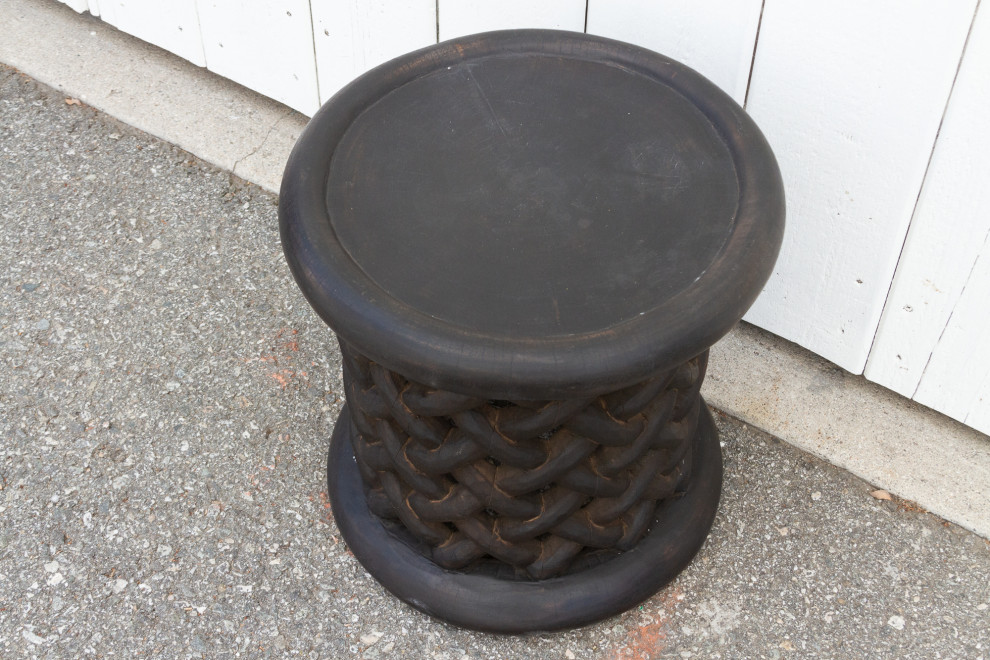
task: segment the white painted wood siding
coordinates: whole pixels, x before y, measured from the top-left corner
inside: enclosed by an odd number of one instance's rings
[[[616,39],[648,48],[686,64],[704,75],[729,94],[740,104],[744,103],[763,0],[590,0],[588,4],[587,33]]]
[[[586,0],[438,0],[439,37],[441,41],[474,33],[504,29],[527,28],[560,29],[580,32],[584,31]]]
[[[59,0],[74,10],[81,13],[90,10],[90,5],[91,3],[86,0]],[[99,15],[98,11],[92,13],[95,15]]]
[[[317,65],[321,102],[325,102],[346,84],[366,71],[393,58],[436,42],[436,0],[333,0],[312,3]]]
[[[990,351],[987,336],[990,325],[990,131],[987,126],[990,109],[990,9],[985,2],[978,11],[949,103],[866,370],[867,378],[941,411],[984,432],[990,434]]]
[[[77,11],[87,10],[118,27],[309,115],[346,83],[381,62],[437,41],[477,32],[511,28],[548,28],[590,32],[652,48],[696,68],[745,106],[766,134],[780,162],[787,195],[789,222],[776,271],[746,320],[816,352],[855,374],[864,372],[868,378],[990,433],[990,342],[983,341],[990,305],[990,123],[984,119],[990,106],[990,12],[985,3],[974,23],[977,0],[548,0],[180,0],[60,0]]]
[[[768,285],[746,319],[813,351],[855,374],[863,372],[973,15],[975,0],[949,0],[937,3],[926,0],[766,0],[747,107],[775,150],[783,175],[788,206],[787,226],[781,254]]]
[[[990,247],[985,243],[974,265],[972,273],[934,350],[914,398],[919,402],[934,408],[983,432],[990,433],[990,353],[985,349],[990,321]]]
[[[176,54],[200,66],[206,65],[195,0],[170,0],[166,3],[159,0],[104,0],[99,5],[90,0],[90,11],[118,29]]]
[[[311,116],[320,106],[309,0],[196,0],[207,66],[210,70],[275,99]]]

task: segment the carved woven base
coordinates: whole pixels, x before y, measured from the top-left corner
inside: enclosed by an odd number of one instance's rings
[[[354,452],[364,482],[369,509],[380,518],[397,521],[428,548],[430,559],[443,568],[466,570],[494,560],[512,567],[519,578],[540,579],[562,575],[591,556],[629,550],[641,539],[655,519],[658,505],[677,498],[687,487],[691,475],[692,448],[702,404],[699,392],[707,363],[707,352],[672,370],[625,389],[597,397],[552,401],[498,401],[478,399],[415,384],[342,345],[346,394],[355,430],[351,433]]]

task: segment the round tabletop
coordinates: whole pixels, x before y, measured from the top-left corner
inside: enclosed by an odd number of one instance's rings
[[[283,243],[294,275],[314,308],[343,339],[375,361],[428,385],[494,398],[551,398],[599,393],[630,384],[703,351],[736,323],[758,294],[772,268],[783,230],[784,204],[779,171],[762,133],[734,101],[697,73],[656,53],[610,40],[575,33],[530,30],[489,33],[446,42],[403,57],[370,71],[340,92],[317,113],[298,142],[286,168],[280,202]]]

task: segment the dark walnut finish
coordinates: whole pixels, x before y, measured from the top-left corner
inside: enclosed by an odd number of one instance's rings
[[[519,578],[545,579],[566,573],[573,562],[584,563],[602,551],[629,551],[642,537],[654,517],[658,503],[683,493],[691,474],[691,450],[702,405],[699,393],[708,353],[645,381],[604,396],[546,401],[491,401],[430,388],[411,382],[343,346],[346,395],[356,432],[351,436],[357,463],[367,486],[369,508],[379,517],[399,520],[410,534],[430,547],[429,556],[439,566],[450,569],[476,569],[488,559],[511,566]]]
[[[327,478],[337,524],[356,557],[391,591],[413,606],[459,625],[504,633],[580,626],[622,611],[653,594],[689,563],[711,529],[720,494],[721,460],[716,431],[699,392],[710,346],[743,316],[770,274],[783,233],[784,203],[779,171],[763,136],[738,105],[696,72],[655,53],[607,39],[554,31],[510,31],[465,37],[404,56],[363,75],[328,102],[310,122],[287,164],[280,201],[282,240],[289,265],[307,299],[341,339],[347,400],[331,441]]]

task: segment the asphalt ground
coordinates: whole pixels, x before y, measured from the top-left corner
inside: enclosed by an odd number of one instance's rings
[[[462,630],[431,619],[394,599],[363,570],[340,539],[326,499],[325,460],[330,432],[342,402],[340,358],[333,336],[310,310],[288,274],[278,240],[275,197],[8,69],[0,69],[0,658],[149,657],[472,658],[990,658],[990,542],[897,499],[877,499],[870,484],[724,415],[718,415],[726,469],[722,504],[712,534],[694,563],[669,587],[634,610],[595,625],[564,633],[498,636]]]

